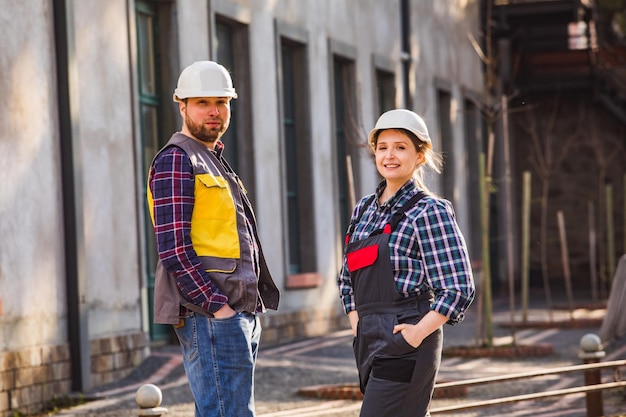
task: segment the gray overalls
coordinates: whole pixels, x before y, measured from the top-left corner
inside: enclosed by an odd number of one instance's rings
[[[359,373],[360,387],[364,395],[360,417],[420,417],[429,416],[428,409],[441,359],[442,331],[438,329],[425,339],[417,349],[408,344],[401,333],[392,334],[395,324],[404,323],[416,324],[429,310],[433,297],[431,291],[418,296],[406,298],[397,292],[389,252],[389,236],[400,222],[405,211],[413,207],[425,194],[419,192],[399,209],[384,228],[371,233],[369,237],[346,244],[346,256],[352,282],[356,307],[359,317],[359,321],[353,347]],[[349,227],[345,242],[349,242],[352,231],[374,196],[363,208]]]

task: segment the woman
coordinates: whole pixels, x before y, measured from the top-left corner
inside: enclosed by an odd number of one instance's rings
[[[347,233],[345,256],[338,280],[340,295],[354,334],[354,352],[358,367],[361,390],[364,395],[360,417],[429,417],[428,410],[441,358],[443,323],[455,324],[461,321],[474,296],[474,284],[465,242],[456,222],[450,203],[433,195],[423,183],[423,167],[428,166],[440,173],[441,157],[433,149],[426,125],[420,116],[408,110],[398,109],[382,114],[367,139],[374,153],[377,170],[384,179],[373,194],[362,198],[355,207]]]

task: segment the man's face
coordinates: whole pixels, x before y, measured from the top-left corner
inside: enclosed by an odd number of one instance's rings
[[[188,98],[187,100],[179,103],[180,112],[183,119],[183,133],[199,141],[209,148],[214,148],[215,144],[228,128],[230,121],[230,97],[201,97],[199,98]]]

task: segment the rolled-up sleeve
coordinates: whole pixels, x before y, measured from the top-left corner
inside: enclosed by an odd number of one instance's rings
[[[448,318],[448,324],[455,324],[463,320],[465,312],[473,300],[475,292],[475,287],[472,274],[471,265],[465,241],[455,220],[453,209],[448,201],[431,199],[432,204],[417,217],[415,221],[419,237],[418,241],[429,287],[434,291],[435,299],[430,308]]]

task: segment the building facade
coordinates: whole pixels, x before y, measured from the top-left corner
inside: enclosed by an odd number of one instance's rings
[[[436,148],[445,152],[444,175],[429,178],[432,188],[455,203],[459,224],[468,237],[472,258],[480,259],[476,200],[475,156],[483,144],[479,104],[483,86],[483,69],[472,40],[480,40],[479,1],[363,0],[107,0],[1,0],[0,91],[5,99],[0,104],[0,188],[0,417],[40,409],[49,399],[86,390],[125,376],[148,355],[152,344],[172,342],[169,328],[151,324],[152,290],[156,257],[145,203],[146,172],[155,153],[182,124],[172,94],[180,70],[196,60],[216,59],[231,71],[239,98],[233,102],[233,121],[225,139],[228,159],[241,176],[255,206],[266,258],[283,296],[279,310],[263,316],[263,343],[272,344],[320,334],[347,325],[338,300],[336,277],[341,261],[343,236],[354,200],[373,191],[379,179],[364,140],[380,112],[395,107],[408,107],[424,115]]]

